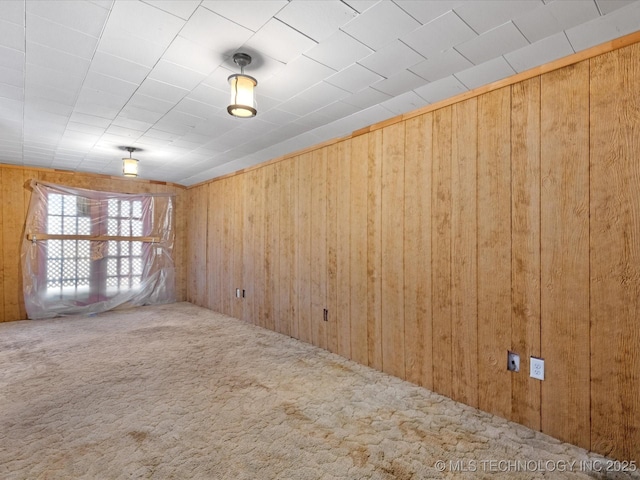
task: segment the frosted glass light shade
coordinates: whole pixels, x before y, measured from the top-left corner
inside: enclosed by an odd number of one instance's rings
[[[228,79],[231,89],[231,94],[230,103],[227,109],[229,114],[238,117],[251,117],[255,116],[257,112],[255,103],[254,88],[258,82],[252,77],[241,74],[230,75]]]
[[[137,177],[138,173],[138,160],[131,158],[123,158],[123,175],[127,177]]]

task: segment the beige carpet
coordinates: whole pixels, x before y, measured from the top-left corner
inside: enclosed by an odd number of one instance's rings
[[[565,478],[632,478],[621,474],[585,474],[587,464],[598,470],[602,458],[530,430],[454,402],[443,397],[306,344],[187,303],[106,313],[96,316],[0,324],[0,478],[5,479],[290,479]]]

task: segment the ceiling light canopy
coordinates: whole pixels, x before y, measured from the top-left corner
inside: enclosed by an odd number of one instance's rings
[[[246,118],[255,116],[257,112],[255,103],[254,88],[257,84],[257,80],[250,76],[244,74],[244,67],[250,64],[252,59],[248,54],[242,53],[237,53],[232,56],[234,61],[240,68],[242,73],[229,76],[228,80],[231,87],[231,94],[230,103],[227,109],[228,113],[237,117]]]
[[[129,158],[123,158],[123,175],[126,177],[138,177],[138,160],[131,157],[131,154],[135,151],[139,151],[140,149],[132,147],[120,147],[124,150],[129,151]]]

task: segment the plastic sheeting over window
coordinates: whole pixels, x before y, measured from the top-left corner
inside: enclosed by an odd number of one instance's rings
[[[106,311],[123,305],[136,306],[175,302],[175,270],[172,255],[174,243],[174,196],[170,194],[127,194],[96,191],[31,181],[33,191],[26,223],[22,249],[22,258],[25,304],[29,319],[48,318],[63,315],[91,314]]]

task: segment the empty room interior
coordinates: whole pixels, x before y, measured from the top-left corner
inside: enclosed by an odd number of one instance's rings
[[[4,479],[306,479],[555,478],[640,479],[640,177],[640,0],[0,0],[0,476]]]

